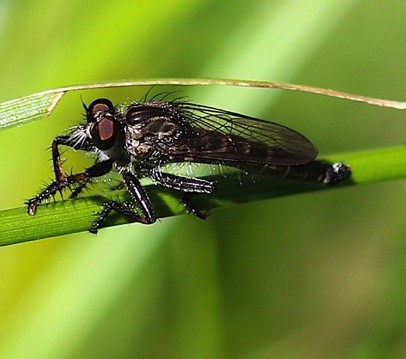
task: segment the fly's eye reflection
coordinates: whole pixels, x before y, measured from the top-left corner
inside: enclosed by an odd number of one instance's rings
[[[114,108],[110,100],[102,98],[92,102],[86,109],[87,124],[76,127],[67,135],[55,137],[52,144],[52,152],[55,180],[37,195],[26,202],[29,214],[33,216],[42,202],[67,188],[73,189],[71,197],[77,197],[93,179],[105,175],[114,170],[120,174],[124,186],[130,194],[130,200],[124,203],[112,201],[105,203],[97,219],[90,228],[90,232],[95,233],[100,229],[112,210],[137,222],[148,224],[154,223],[157,218],[151,201],[139,180],[148,176],[155,184],[182,192],[182,197],[189,206],[188,195],[192,193],[212,194],[216,189],[216,183],[205,179],[178,175],[165,171],[164,167],[169,164],[187,162],[212,164],[220,166],[225,165],[248,171],[269,171],[289,178],[316,182],[326,185],[333,185],[351,177],[350,167],[342,163],[329,164],[316,160],[317,149],[307,138],[294,130],[281,125],[232,112],[189,102],[154,100],[121,105]],[[59,146],[65,146],[92,153],[96,159],[94,165],[77,174],[66,174],[62,167]],[[204,217],[197,207],[191,210],[200,217]]]

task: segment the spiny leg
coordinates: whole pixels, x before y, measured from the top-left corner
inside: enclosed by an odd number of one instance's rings
[[[91,177],[96,177],[103,174],[98,174],[99,163],[92,167],[88,168],[85,172],[71,175],[66,175],[62,167],[62,162],[60,157],[59,146],[62,145],[73,148],[76,150],[92,151],[93,146],[89,139],[85,138],[80,141],[71,135],[67,136],[59,136],[54,139],[51,146],[53,167],[55,176],[55,181],[48,186],[38,195],[25,202],[28,206],[28,214],[34,215],[38,206],[42,201],[47,200],[58,192],[62,195],[62,191],[67,187],[69,188],[73,185],[78,184],[78,187],[72,192],[72,197],[76,197],[86,186],[87,183]],[[79,128],[78,133],[82,132]],[[110,165],[109,170],[111,170],[111,163]]]
[[[132,219],[136,222],[142,222],[142,218],[134,209],[132,205],[128,202],[121,203],[117,201],[112,200],[104,204],[102,211],[98,213],[98,218],[89,230],[90,233],[96,234],[97,232],[102,226],[108,216],[110,212],[114,210],[124,216],[128,217]]]
[[[53,140],[51,148],[52,152],[52,159],[55,177],[56,181],[63,181],[66,176],[64,171],[62,167],[62,163],[58,146],[62,145],[73,148],[76,150],[92,151],[93,146],[89,140],[85,139],[81,141],[74,140],[74,137],[70,136],[58,136]]]
[[[191,177],[182,176],[174,174],[167,173],[152,169],[149,175],[152,180],[165,187],[171,189],[177,190],[182,192],[197,193],[204,193],[209,194],[213,193],[216,189],[216,184],[213,182],[204,179]]]
[[[155,222],[157,218],[154,211],[152,204],[147,194],[141,184],[138,178],[128,171],[123,173],[123,177],[124,183],[131,196],[132,202],[129,201],[122,203],[113,200],[104,204],[103,209],[99,214],[98,218],[89,230],[92,233],[96,233],[102,226],[111,211],[113,210],[137,222],[145,224],[151,224]],[[140,209],[141,214],[137,213],[134,208],[135,206]]]
[[[57,192],[62,192],[65,188],[69,188],[77,184],[79,189],[83,189],[90,179],[95,177],[99,177],[111,171],[112,167],[112,160],[107,160],[95,164],[94,166],[90,167],[81,173],[65,176],[61,179],[53,182],[42,191],[41,193],[25,202],[28,206],[27,211],[29,215],[34,215],[37,209],[41,202],[48,200],[50,197],[54,197]],[[73,194],[77,193],[74,190]]]
[[[204,211],[200,210],[193,199],[190,194],[193,193],[204,193],[209,194],[213,193],[216,189],[216,184],[213,182],[204,179],[182,176],[163,172],[152,169],[150,175],[151,179],[163,186],[180,191],[181,191],[181,199],[184,204],[189,208],[194,215],[201,219],[206,219],[208,214]]]

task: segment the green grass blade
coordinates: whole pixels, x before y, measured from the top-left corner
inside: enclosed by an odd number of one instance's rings
[[[57,104],[64,94],[64,92],[56,91],[52,92],[43,92],[0,103],[0,130],[2,130],[18,126],[49,116]]]
[[[8,101],[0,103],[0,130],[18,126],[49,116],[65,93],[71,91],[79,91],[95,89],[118,88],[126,87],[164,85],[191,86],[224,86],[247,87],[270,89],[280,89],[318,94],[355,101],[377,106],[394,108],[402,110],[406,109],[406,102],[395,101],[379,99],[332,90],[308,86],[264,81],[237,80],[200,78],[193,79],[177,78],[164,78],[160,79],[151,79],[97,83],[70,86],[48,90]]]
[[[246,175],[240,174],[226,177],[216,176],[209,179],[217,181],[219,189],[216,194],[209,196],[196,196],[195,201],[199,208],[206,210],[235,204],[267,199],[308,192],[337,189],[344,186],[350,186],[406,178],[406,146],[401,146],[362,152],[357,152],[328,157],[328,161],[342,161],[350,164],[353,174],[352,180],[337,187],[330,187],[292,181],[285,181],[272,176]],[[36,216],[27,216],[25,205],[18,208],[4,210],[0,212],[0,231],[2,235],[0,241],[0,246],[10,245],[34,240],[87,231],[95,219],[95,213],[99,211],[102,204],[109,199],[115,199],[126,200],[126,191],[114,191],[102,196],[84,197],[72,200],[59,201],[46,205],[40,206]],[[148,193],[155,207],[157,216],[161,218],[186,213],[186,208],[180,203],[178,193],[151,185],[146,187]],[[129,222],[125,218],[112,216],[105,226],[122,224]]]

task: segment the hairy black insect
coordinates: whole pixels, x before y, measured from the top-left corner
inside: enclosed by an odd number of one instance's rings
[[[181,101],[152,100],[114,107],[108,99],[103,98],[93,101],[87,108],[84,104],[87,122],[74,128],[69,135],[55,137],[52,146],[52,157],[55,176],[55,180],[40,193],[26,202],[28,206],[28,214],[34,215],[41,202],[45,201],[67,188],[73,188],[72,197],[76,197],[88,184],[94,178],[105,175],[115,168],[122,177],[123,184],[130,194],[131,200],[124,203],[113,201],[107,202],[89,231],[96,234],[109,214],[113,210],[138,222],[147,224],[154,223],[157,219],[151,202],[140,183],[140,178],[149,177],[156,184],[186,193],[213,193],[216,187],[216,183],[203,179],[162,172],[162,167],[170,163],[190,162],[223,165],[245,169],[254,169],[278,172],[287,177],[315,181],[328,185],[334,184],[350,177],[351,173],[348,165],[340,163],[330,164],[315,160],[317,153],[316,147],[304,136],[293,130],[278,124],[215,108]],[[82,172],[68,175],[62,168],[59,149],[60,145],[96,154],[96,163]],[[195,213],[199,214],[198,209],[193,209]]]

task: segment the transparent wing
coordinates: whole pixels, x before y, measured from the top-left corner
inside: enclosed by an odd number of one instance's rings
[[[317,156],[317,149],[308,139],[299,133],[282,125],[257,119],[240,114],[206,106],[189,103],[178,102],[176,106],[181,114],[185,121],[185,126],[191,126],[185,131],[185,135],[180,136],[167,150],[170,155],[183,157],[196,162],[201,161],[205,162],[216,161],[248,163],[282,165],[298,165],[310,162]]]

